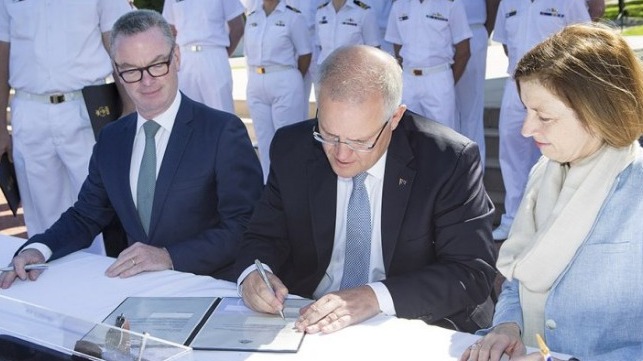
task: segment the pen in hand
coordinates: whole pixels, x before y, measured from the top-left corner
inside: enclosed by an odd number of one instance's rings
[[[553,359],[550,353],[550,351],[548,347],[545,343],[541,336],[538,334],[536,334],[537,342],[539,346],[541,355],[545,361],[553,361]]]
[[[36,264],[29,264],[24,267],[25,271],[36,270],[46,270],[48,267],[48,265],[44,263],[38,263]],[[0,268],[0,272],[10,272],[15,270],[14,265],[6,267]]]
[[[275,292],[269,281],[262,264],[257,258],[255,262],[256,267],[261,277],[268,288],[274,295],[276,293]],[[283,310],[279,310],[279,314],[281,318],[285,320],[285,316]]]

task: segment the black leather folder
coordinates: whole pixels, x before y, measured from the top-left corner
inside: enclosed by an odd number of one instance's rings
[[[97,139],[100,131],[106,124],[119,118],[122,112],[122,103],[115,83],[97,85],[84,87],[82,90],[83,97],[87,108],[95,138]]]
[[[7,153],[4,153],[0,159],[0,187],[15,218],[17,211],[20,205],[20,195],[15,172],[14,164],[9,161]]]

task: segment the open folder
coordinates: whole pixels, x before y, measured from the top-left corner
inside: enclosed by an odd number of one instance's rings
[[[10,162],[7,153],[4,153],[0,159],[0,186],[9,207],[15,217],[17,215],[17,211],[20,205],[20,195],[16,178],[14,164]]]
[[[255,312],[246,307],[240,297],[128,297],[104,320],[105,324],[117,324],[119,317],[127,319],[131,331],[141,333],[147,332],[152,336],[172,342],[189,346],[196,350],[225,350],[263,352],[293,353],[298,351],[305,334],[296,330],[293,325],[299,314],[299,309],[312,301],[304,299],[287,299],[284,308],[285,320],[277,315]]]

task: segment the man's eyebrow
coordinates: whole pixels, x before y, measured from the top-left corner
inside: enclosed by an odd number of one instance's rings
[[[344,137],[345,141],[354,142],[358,142],[362,143],[366,142],[366,139],[368,138],[357,139],[349,138],[345,138]],[[342,138],[340,136],[330,133],[324,130],[324,134],[325,132],[327,136],[333,137],[338,139]],[[318,130],[321,131],[322,131],[322,127],[318,124]]]
[[[167,61],[170,59],[162,60],[162,59],[167,56],[163,54],[156,56],[149,64],[146,65],[142,67],[144,67],[148,66]],[[137,66],[132,64],[126,63],[120,63],[114,62],[118,67],[123,68],[140,68]]]

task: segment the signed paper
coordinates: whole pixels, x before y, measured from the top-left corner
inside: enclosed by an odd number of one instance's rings
[[[285,321],[278,315],[259,313],[251,310],[245,306],[241,298],[223,298],[212,314],[199,331],[190,345],[195,349],[208,350],[226,350],[249,351],[278,352],[297,352],[305,334],[294,329],[294,323],[298,317],[300,308],[312,302],[311,300],[293,299],[286,300],[284,312]]]

